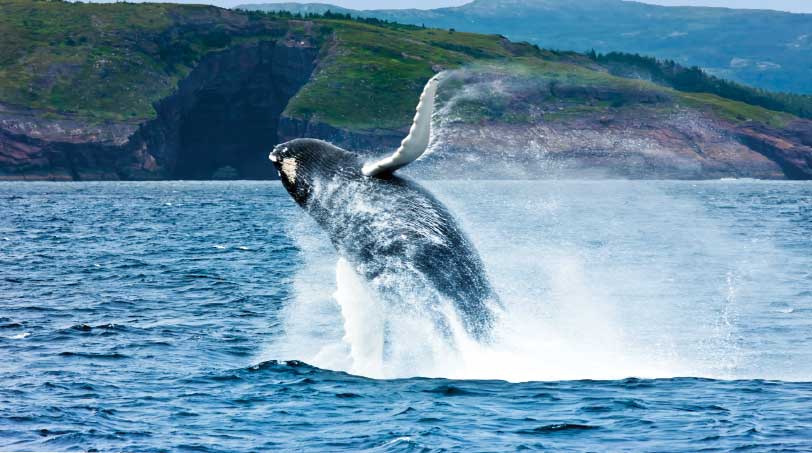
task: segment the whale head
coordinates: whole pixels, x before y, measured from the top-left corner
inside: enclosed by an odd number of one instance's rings
[[[306,205],[318,180],[327,180],[338,177],[360,175],[361,165],[356,155],[322,140],[301,138],[289,141],[275,146],[268,157],[276,168],[283,185],[297,203],[303,206]]]

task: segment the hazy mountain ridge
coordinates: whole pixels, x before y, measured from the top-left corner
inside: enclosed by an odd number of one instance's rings
[[[594,49],[600,52],[619,51],[644,54],[674,60],[684,65],[697,65],[716,75],[772,90],[812,94],[812,15],[763,10],[742,10],[700,7],[668,7],[616,0],[592,0],[573,2],[562,0],[476,0],[463,6],[428,10],[376,10],[356,11],[324,4],[306,5],[293,3],[241,5],[244,9],[283,10],[298,12],[323,12],[327,10],[412,24],[484,33],[503,34],[515,41],[527,41],[547,48],[583,51]]]

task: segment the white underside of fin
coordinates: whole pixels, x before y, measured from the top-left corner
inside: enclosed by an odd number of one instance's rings
[[[434,99],[443,73],[441,72],[428,81],[420,97],[415,116],[408,135],[403,139],[399,148],[391,155],[379,160],[365,164],[362,169],[362,173],[367,176],[374,176],[387,173],[391,173],[419,158],[425,151],[429,144],[431,128],[431,121],[434,108]]]

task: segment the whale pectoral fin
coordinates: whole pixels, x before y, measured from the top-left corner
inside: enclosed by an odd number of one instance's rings
[[[429,144],[431,129],[431,121],[434,108],[434,101],[439,84],[445,72],[440,72],[430,79],[423,89],[409,133],[402,141],[400,147],[391,155],[379,160],[365,164],[362,169],[362,173],[367,176],[386,176],[419,158],[425,151]]]

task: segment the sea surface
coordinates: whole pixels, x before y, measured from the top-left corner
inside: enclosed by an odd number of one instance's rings
[[[424,181],[455,214],[481,254],[491,280],[504,304],[491,345],[448,339],[378,304],[320,231],[277,182],[0,183],[0,450],[79,451],[512,451],[525,449],[559,451],[812,451],[812,183],[732,180],[700,182],[562,181]],[[370,345],[383,339],[404,354],[382,357]],[[406,325],[413,334],[387,338],[387,326]]]

